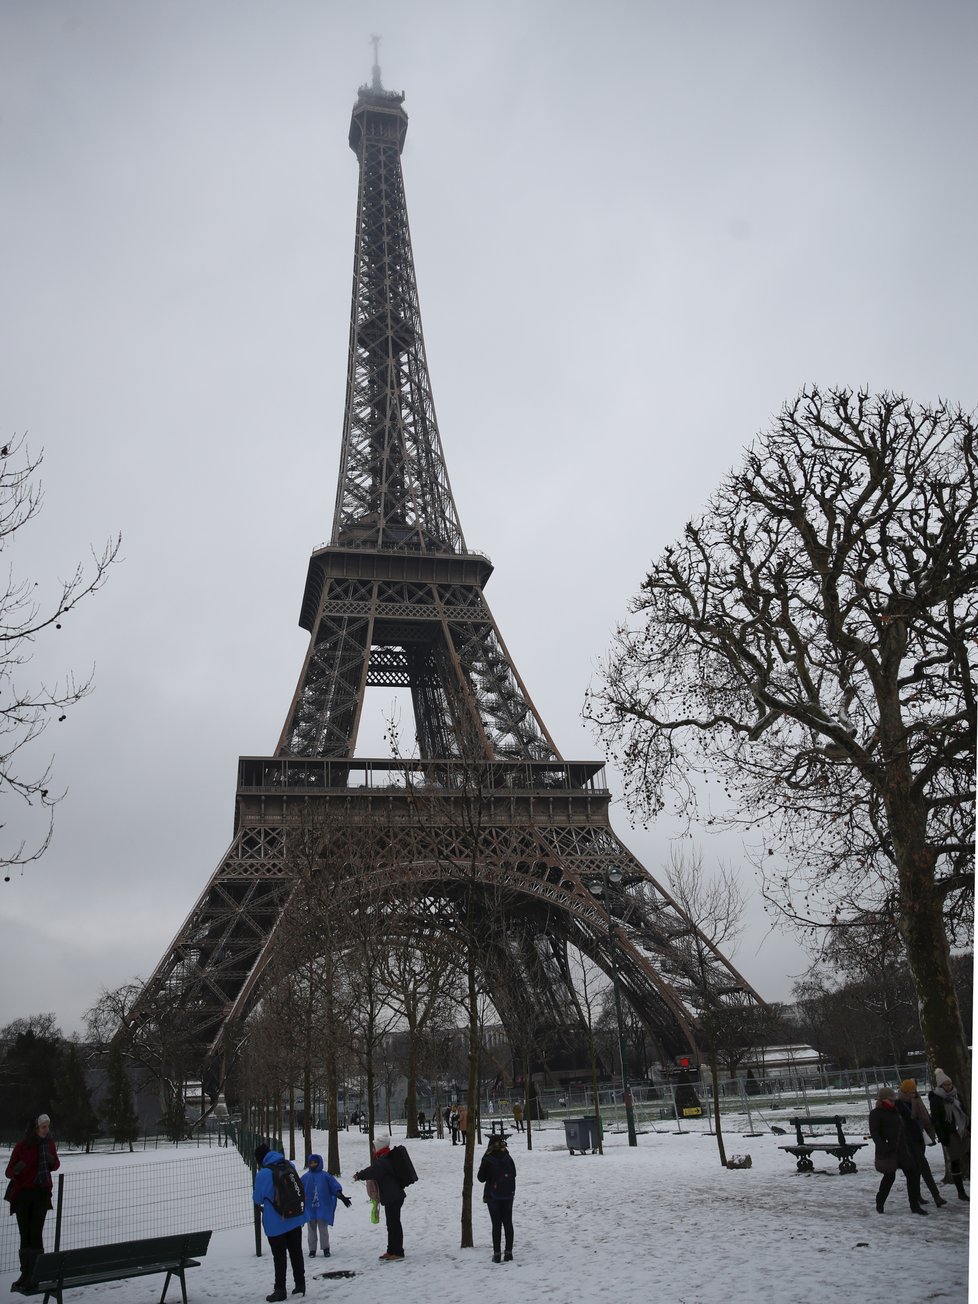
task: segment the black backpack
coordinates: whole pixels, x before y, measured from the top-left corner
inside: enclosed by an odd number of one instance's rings
[[[406,1148],[402,1145],[397,1145],[390,1150],[389,1157],[394,1178],[403,1189],[418,1181],[418,1176]]]
[[[301,1180],[293,1165],[287,1160],[283,1159],[270,1166],[273,1180],[273,1205],[277,1213],[285,1220],[301,1216],[305,1210],[305,1195]]]
[[[501,1156],[493,1156],[493,1173],[486,1185],[489,1194],[498,1199],[509,1199],[515,1197],[516,1179],[515,1165],[509,1154]]]

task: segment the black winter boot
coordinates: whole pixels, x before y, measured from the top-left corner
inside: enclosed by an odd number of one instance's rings
[[[970,1202],[970,1198],[964,1189],[964,1179],[960,1176],[955,1176],[953,1179],[958,1195],[959,1200]]]
[[[21,1248],[19,1252],[20,1274],[10,1287],[11,1291],[17,1291],[27,1284],[30,1274],[31,1263],[30,1252]]]

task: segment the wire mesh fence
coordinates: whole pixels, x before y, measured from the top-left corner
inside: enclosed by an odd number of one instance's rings
[[[44,1249],[60,1248],[66,1250],[101,1244],[210,1229],[219,1231],[250,1224],[253,1220],[251,1172],[234,1147],[220,1146],[201,1153],[193,1151],[177,1159],[158,1160],[141,1156],[137,1161],[126,1163],[124,1154],[87,1169],[73,1166],[85,1162],[79,1157],[53,1175],[55,1208],[48,1214],[44,1230]],[[0,1273],[17,1268],[19,1240],[16,1217],[0,1217]]]

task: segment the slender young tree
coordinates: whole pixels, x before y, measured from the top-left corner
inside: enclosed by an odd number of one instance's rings
[[[673,941],[674,954],[685,981],[685,988],[699,1016],[707,1045],[712,1085],[715,1134],[721,1166],[726,1166],[727,1160],[723,1138],[718,1068],[719,1046],[726,1021],[741,1018],[742,1002],[741,994],[719,986],[716,971],[712,964],[713,948],[729,951],[740,930],[744,906],[743,895],[735,876],[724,868],[713,880],[706,877],[700,856],[673,854],[668,871],[669,886],[673,898],[696,927]]]

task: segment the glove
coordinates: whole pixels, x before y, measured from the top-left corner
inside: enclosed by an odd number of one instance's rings
[[[339,1197],[345,1207],[349,1208],[352,1204],[352,1200],[348,1197],[342,1194],[341,1193]]]
[[[363,1180],[360,1173],[356,1172],[353,1176],[353,1181],[358,1181]]]
[[[24,1170],[25,1166],[25,1161],[18,1161],[18,1163],[14,1165],[12,1171],[15,1176],[19,1176],[20,1173]]]

